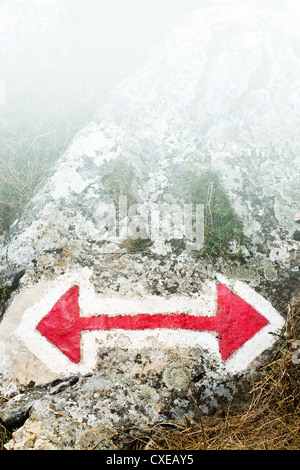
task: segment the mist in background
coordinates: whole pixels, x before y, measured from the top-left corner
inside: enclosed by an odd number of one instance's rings
[[[231,4],[230,0],[0,0],[0,73],[2,104],[0,108],[0,115],[12,120],[26,120],[28,116],[40,111],[39,107],[46,103],[45,106],[62,108],[70,105],[80,121],[84,122],[91,119],[93,114],[114,87],[130,74],[151,51],[185,15],[200,7],[221,4]],[[278,0],[245,0],[243,4],[268,5],[275,9],[283,7],[292,1]],[[4,84],[7,107],[3,106]]]
[[[39,184],[79,130],[93,120],[98,109],[109,97],[110,92],[133,72],[184,17],[196,9],[216,5],[229,5],[237,3],[229,0],[0,0],[0,216],[0,236],[29,200]],[[299,0],[243,0],[243,5],[267,6],[273,9],[282,9],[291,4],[295,11],[300,11]],[[300,55],[299,42],[295,43],[296,53]]]
[[[0,0],[0,237],[7,237],[9,228],[32,197],[57,160],[67,148],[77,132],[94,119],[97,110],[108,98],[111,91],[132,73],[152,50],[185,15],[208,2],[200,0]]]
[[[59,106],[67,105],[72,100],[74,113],[77,105],[82,121],[91,119],[92,114],[106,97],[110,90],[131,73],[153,48],[183,16],[207,2],[196,0],[32,0],[1,0],[0,5],[0,80],[5,83],[7,106],[15,105],[14,111],[16,119],[24,118],[35,111],[36,105],[35,101],[55,103]],[[3,107],[0,112],[6,112]]]

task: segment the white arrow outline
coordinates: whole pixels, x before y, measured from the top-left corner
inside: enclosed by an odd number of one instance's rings
[[[83,361],[79,364],[73,364],[54,346],[42,337],[36,329],[37,324],[45,316],[64,293],[75,284],[80,285],[80,306],[83,316],[87,313],[91,316],[103,313],[114,315],[121,313],[157,313],[156,305],[160,304],[159,313],[174,313],[174,305],[178,306],[176,311],[210,316],[214,315],[217,300],[216,283],[208,281],[206,285],[210,291],[209,295],[202,293],[193,297],[171,296],[167,299],[155,296],[125,298],[105,297],[96,294],[93,286],[89,280],[91,273],[88,269],[77,273],[65,275],[50,284],[48,289],[39,302],[27,309],[24,313],[15,334],[38,359],[49,369],[56,374],[85,374],[93,370],[96,364],[97,353],[102,346],[112,348],[117,346],[137,350],[153,346],[153,340],[162,348],[180,347],[202,348],[208,351],[220,365],[220,370],[234,374],[243,372],[256,358],[266,350],[272,347],[276,340],[275,334],[281,330],[285,322],[283,318],[267,300],[243,282],[229,280],[222,275],[216,275],[218,282],[225,284],[266,318],[270,323],[248,341],[225,362],[221,360],[217,338],[213,333],[176,330],[114,331],[97,331],[82,335],[82,349]]]

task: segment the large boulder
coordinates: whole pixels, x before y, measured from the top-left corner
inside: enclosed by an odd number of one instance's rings
[[[261,364],[267,361],[285,320],[282,310],[300,294],[299,273],[299,171],[300,37],[293,8],[276,9],[238,2],[199,9],[184,19],[140,69],[114,91],[98,112],[95,120],[78,134],[30,203],[12,226],[1,248],[0,284],[13,292],[3,309],[0,327],[0,396],[7,398],[0,408],[1,421],[13,429],[18,428],[7,449],[127,448],[131,433],[119,431],[166,421],[211,414],[235,401],[242,403],[248,398],[249,382]]]

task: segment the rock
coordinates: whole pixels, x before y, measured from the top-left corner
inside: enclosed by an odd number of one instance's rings
[[[248,399],[249,380],[270,356],[277,334],[284,325],[283,308],[300,294],[299,275],[299,239],[294,235],[299,227],[295,218],[299,205],[299,58],[291,46],[298,32],[293,10],[241,5],[237,3],[201,8],[189,15],[170,35],[158,52],[131,77],[120,85],[97,114],[97,119],[79,133],[54,167],[53,172],[11,228],[9,242],[1,247],[0,285],[15,288],[8,301],[0,327],[0,394],[8,399],[0,407],[0,419],[20,425],[7,449],[126,449],[130,440],[129,427],[141,428],[170,419],[175,420],[213,414],[233,401],[243,402]]]
[[[300,212],[297,212],[297,213],[294,218],[294,220],[296,223],[300,223]]]

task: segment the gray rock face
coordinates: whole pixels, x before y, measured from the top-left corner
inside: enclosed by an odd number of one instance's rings
[[[274,343],[271,333],[280,330],[284,320],[278,312],[300,294],[299,273],[299,172],[300,38],[293,9],[276,10],[233,4],[199,9],[186,18],[168,38],[153,57],[111,95],[93,122],[78,134],[24,212],[11,228],[9,239],[1,248],[1,284],[8,285],[22,272],[19,285],[10,300],[0,326],[0,394],[10,399],[0,407],[0,417],[5,423],[23,423],[7,448],[90,448],[98,442],[98,448],[126,448],[127,439],[116,435],[116,429],[197,415],[197,408],[208,415],[237,397],[242,401],[246,396],[248,374],[266,359]],[[35,327],[72,285],[80,285],[80,316],[133,314],[184,313],[215,317],[218,283],[225,284],[269,321],[265,337],[259,332],[235,350],[227,361],[220,356],[216,332],[147,329],[132,331],[87,331],[82,335],[81,360],[74,363],[37,331]],[[228,196],[232,208],[242,222],[249,244],[239,246],[233,236],[228,254],[215,257],[197,257],[206,241],[205,219],[199,202],[198,225],[190,226],[189,209],[197,205],[189,185],[192,179],[215,170],[220,173],[221,183]],[[212,186],[203,203],[206,217],[210,209],[209,197],[217,189]],[[160,232],[156,209],[164,207]],[[197,399],[191,399],[190,389]]]

